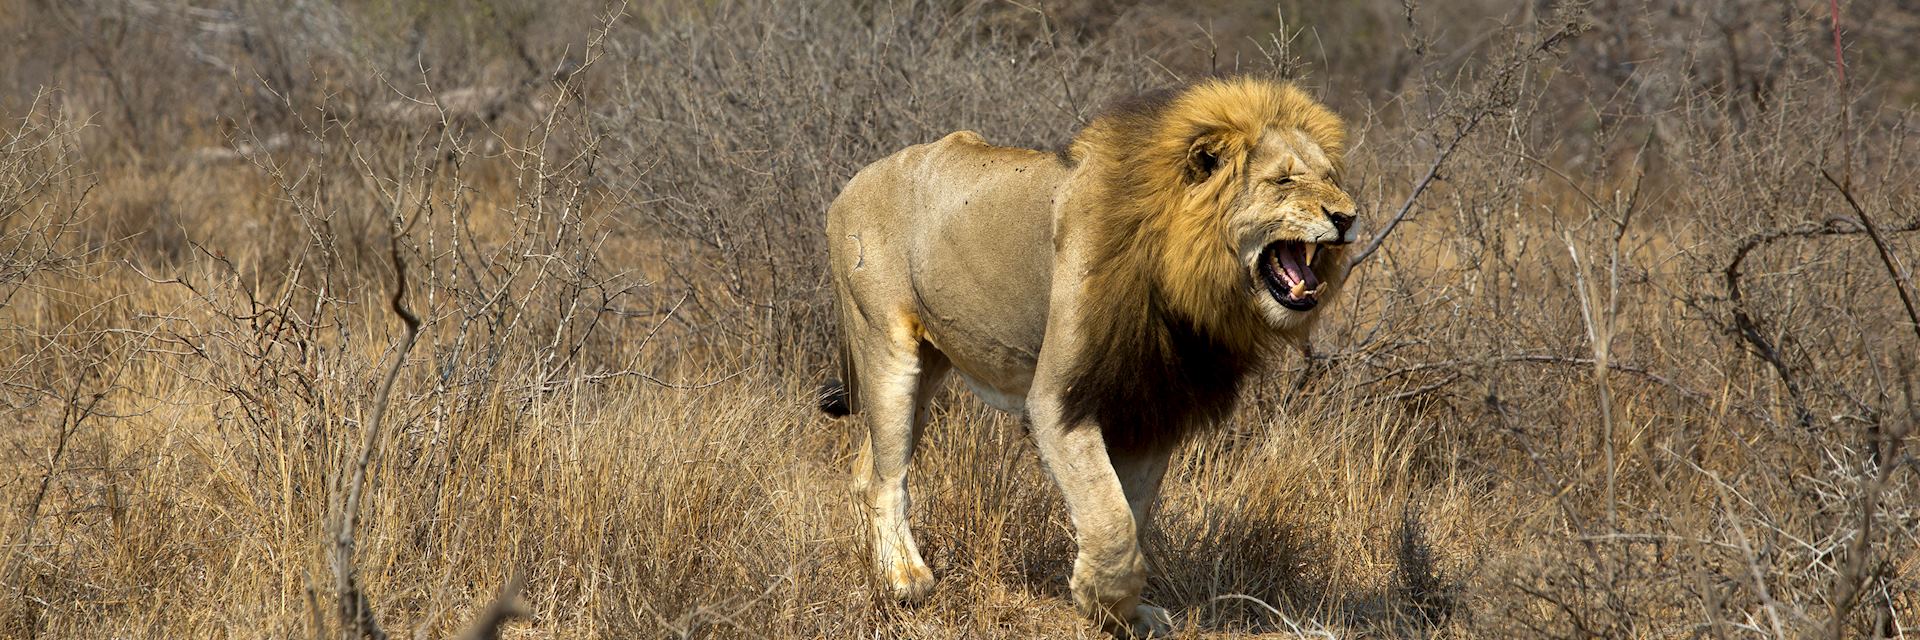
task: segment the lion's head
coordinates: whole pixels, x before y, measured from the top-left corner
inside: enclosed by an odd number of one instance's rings
[[[1208,80],[1183,89],[1136,98],[1095,119],[1077,134],[1066,155],[1076,168],[1060,230],[1087,243],[1092,253],[1087,288],[1097,309],[1081,315],[1086,348],[1101,353],[1084,356],[1070,407],[1127,406],[1101,403],[1104,397],[1151,397],[1158,389],[1185,388],[1192,396],[1158,409],[1102,418],[1132,424],[1142,437],[1226,411],[1244,374],[1275,335],[1303,344],[1317,311],[1339,290],[1346,276],[1345,247],[1355,238],[1356,204],[1340,185],[1345,133],[1339,117],[1291,84],[1251,79]],[[1131,371],[1095,371],[1091,363],[1141,362]]]
[[[1256,283],[1252,297],[1272,324],[1283,327],[1296,325],[1326,297],[1335,293],[1345,277],[1344,247],[1354,240],[1356,208],[1353,199],[1340,187],[1333,152],[1303,131],[1268,131],[1248,154],[1248,174],[1227,213],[1229,234],[1237,240],[1238,254]]]
[[[1182,90],[1144,97],[1099,118],[1077,136],[1071,152],[1074,160],[1097,164],[1103,189],[1096,205],[1102,250],[1118,278],[1124,263],[1138,261],[1168,307],[1191,317],[1199,328],[1222,338],[1258,339],[1251,335],[1277,329],[1289,334],[1304,330],[1316,309],[1339,290],[1346,276],[1345,247],[1356,238],[1356,202],[1341,188],[1345,133],[1340,118],[1291,84],[1248,79],[1206,81]],[[1264,320],[1260,326],[1245,326],[1250,318]]]

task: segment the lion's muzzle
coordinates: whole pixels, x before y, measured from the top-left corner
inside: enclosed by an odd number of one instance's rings
[[[1323,284],[1311,267],[1321,248],[1320,244],[1300,241],[1284,240],[1271,243],[1262,251],[1257,269],[1270,295],[1285,308],[1295,311],[1307,311],[1316,307]]]
[[[1353,228],[1355,220],[1355,216],[1351,214],[1327,210],[1323,207],[1325,214],[1333,225],[1338,235],[1337,244],[1347,244],[1354,240]]]

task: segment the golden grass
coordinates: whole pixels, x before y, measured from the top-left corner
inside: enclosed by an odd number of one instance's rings
[[[1083,106],[1142,85],[1138,51],[1102,67],[1084,61],[1127,37],[1047,47],[996,26],[1026,15],[965,8],[864,16],[747,2],[716,18],[650,7],[600,65],[532,92],[554,110],[521,109],[492,122],[421,126],[354,119],[357,95],[301,94],[286,129],[300,142],[226,162],[194,161],[191,147],[129,155],[113,120],[73,132],[69,113],[109,113],[95,84],[52,96],[10,124],[0,164],[0,448],[0,637],[307,637],[338,632],[328,521],[401,327],[386,305],[397,275],[388,240],[396,236],[423,334],[403,363],[371,465],[356,543],[360,582],[388,634],[431,638],[457,633],[517,574],[528,614],[505,637],[1093,638],[1066,598],[1072,527],[1020,424],[955,390],[940,401],[911,478],[914,525],[940,587],[921,607],[888,603],[868,572],[847,480],[861,426],[820,416],[811,398],[831,362],[818,245],[820,207],[862,161],[947,128],[978,128],[1014,144],[1062,139]],[[1875,111],[1842,130],[1815,63],[1791,58],[1768,104],[1704,88],[1661,113],[1599,117],[1628,108],[1568,88],[1564,79],[1409,88],[1395,100],[1343,97],[1356,128],[1350,166],[1371,221],[1387,216],[1476,95],[1504,98],[1377,257],[1359,269],[1317,340],[1326,366],[1299,388],[1300,359],[1288,353],[1248,393],[1235,417],[1179,452],[1150,545],[1148,600],[1171,609],[1191,637],[1910,637],[1920,616],[1920,479],[1911,454],[1915,341],[1890,279],[1835,190],[1805,173],[1849,143],[1861,159],[1851,186],[1909,269],[1914,252],[1911,124]],[[1073,96],[1006,94],[1033,67],[1079,69]],[[1750,237],[1789,230],[1756,246],[1744,272],[1745,301],[1730,301],[1725,268]],[[1613,319],[1612,370],[1596,376],[1587,318]],[[156,134],[180,141],[222,138],[183,115]],[[762,25],[782,25],[851,47],[833,55]],[[1603,74],[1574,62],[1538,61],[1538,67],[1597,83]],[[1735,311],[1757,318],[1759,343],[1737,331]],[[1580,288],[1617,310],[1583,315]],[[1415,97],[1440,105],[1431,119],[1405,107]]]

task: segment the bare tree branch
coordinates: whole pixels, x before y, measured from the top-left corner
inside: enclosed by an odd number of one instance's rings
[[[1409,214],[1422,194],[1439,178],[1442,170],[1464,140],[1489,116],[1511,104],[1511,99],[1506,95],[1514,90],[1513,85],[1522,69],[1544,57],[1552,56],[1560,45],[1584,32],[1588,26],[1579,19],[1568,19],[1551,32],[1509,59],[1477,91],[1472,101],[1462,107],[1467,110],[1463,121],[1456,125],[1453,133],[1437,150],[1427,170],[1415,184],[1396,212],[1360,251],[1348,259],[1349,269],[1355,268],[1378,250],[1386,239]]]
[[[527,617],[528,613],[524,603],[519,596],[524,586],[523,576],[516,574],[507,581],[496,596],[489,604],[473,621],[468,628],[458,636],[459,640],[499,640],[501,627],[510,620]]]
[[[363,425],[363,438],[359,446],[350,482],[344,489],[344,501],[336,523],[333,548],[333,565],[338,593],[338,613],[342,626],[342,638],[368,638],[379,640],[386,638],[372,609],[372,605],[359,583],[354,557],[356,520],[365,480],[366,470],[377,446],[382,422],[389,405],[393,385],[419,334],[420,320],[405,304],[408,280],[405,261],[401,256],[399,244],[400,232],[397,228],[389,240],[390,256],[396,272],[396,287],[390,301],[391,310],[403,321],[404,330],[386,374],[373,398],[371,408]]]
[[[1870,237],[1892,281],[1909,319],[1909,328],[1914,332],[1916,340],[1920,342],[1920,311],[1916,311],[1913,294],[1909,291],[1914,287],[1889,247],[1884,236],[1861,205],[1856,200],[1849,189],[1823,168],[1821,175],[1836,188],[1858,217],[1861,229]],[[1903,231],[1911,230],[1920,225],[1920,220],[1898,230]]]

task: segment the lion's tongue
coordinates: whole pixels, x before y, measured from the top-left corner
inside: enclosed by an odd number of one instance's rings
[[[1296,290],[1303,289],[1307,291],[1313,291],[1317,289],[1319,282],[1316,275],[1306,264],[1304,251],[1305,243],[1293,242],[1287,242],[1277,249],[1276,256],[1290,284],[1298,283]]]

